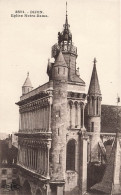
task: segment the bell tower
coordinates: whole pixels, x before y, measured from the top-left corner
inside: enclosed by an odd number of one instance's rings
[[[67,2],[66,5],[66,15],[65,24],[63,26],[63,30],[62,32],[58,32],[58,43],[56,43],[56,44],[52,46],[52,51],[51,53],[52,57],[56,59],[58,55],[60,50],[61,50],[61,51],[63,55],[68,68],[68,81],[72,81],[72,82],[76,80],[78,82],[82,82],[82,81],[79,76],[77,72],[79,72],[76,69],[76,65],[77,51],[77,47],[75,47],[72,41],[72,34],[70,30],[70,25],[68,23],[67,6]]]
[[[101,126],[100,128],[101,118],[101,103],[102,97],[99,83],[98,78],[96,67],[96,58],[94,58],[94,64],[91,79],[89,88],[88,93],[88,131],[92,133],[91,146],[91,161],[98,161],[98,143],[100,140],[100,132]]]

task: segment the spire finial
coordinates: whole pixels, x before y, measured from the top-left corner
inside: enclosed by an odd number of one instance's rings
[[[66,18],[65,27],[68,28],[68,21],[67,8],[67,0],[66,3]]]
[[[29,72],[27,72],[27,78],[29,76]]]
[[[95,57],[93,63],[94,61],[94,65],[96,65],[97,61]]]
[[[67,0],[66,2],[66,17],[67,15]]]

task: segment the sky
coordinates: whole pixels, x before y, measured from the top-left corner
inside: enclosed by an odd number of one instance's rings
[[[57,41],[58,32],[63,30],[63,24],[65,23],[66,1],[64,0],[20,0],[0,0],[0,132],[9,133],[19,131],[19,109],[15,102],[18,102],[22,93],[22,86],[26,78],[28,71],[33,87],[35,88],[43,84],[48,81],[48,77],[46,73],[48,58],[51,58],[51,48]],[[120,0],[68,0],[68,19],[74,45],[77,47],[78,54],[77,61],[77,66],[80,70],[80,76],[86,83],[86,93],[88,90],[89,84],[93,66],[93,60],[95,56],[97,60],[97,69],[102,96],[102,104],[116,105],[116,100],[117,94],[121,97],[121,84],[120,47]],[[39,11],[47,17],[13,17],[17,9],[29,15],[31,11]]]

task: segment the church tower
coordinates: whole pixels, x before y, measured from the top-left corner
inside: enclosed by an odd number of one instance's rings
[[[49,77],[49,82],[53,84],[53,99],[52,104],[51,127],[52,134],[51,153],[51,167],[50,184],[52,192],[58,195],[72,193],[73,195],[85,193],[86,189],[86,184],[87,176],[86,172],[87,160],[87,142],[86,131],[84,127],[84,114],[86,94],[85,93],[85,83],[80,77],[79,70],[80,69],[76,67],[77,49],[73,44],[72,39],[72,35],[70,31],[70,25],[68,24],[67,7],[66,3],[66,18],[65,23],[63,26],[63,31],[58,33],[58,43],[52,46],[52,58],[56,59],[54,63],[52,63],[48,59],[47,73]]]
[[[65,24],[63,26],[63,30],[62,32],[58,32],[58,43],[52,46],[52,52],[51,55],[53,56],[51,57],[56,59],[58,55],[60,50],[62,50],[61,51],[63,55],[68,68],[68,81],[73,82],[83,82],[81,78],[79,76],[78,69],[76,69],[76,65],[77,51],[77,47],[75,47],[72,41],[72,34],[70,30],[70,25],[68,23],[67,6],[67,2],[66,4],[66,15]],[[50,66],[48,63],[48,67],[50,71]]]
[[[98,78],[96,67],[96,59],[94,59],[94,64],[91,79],[89,88],[88,93],[88,131],[92,133],[91,144],[91,161],[98,161],[98,144],[100,140],[100,132],[101,126],[100,128],[101,120],[101,103],[102,97],[99,83]]]

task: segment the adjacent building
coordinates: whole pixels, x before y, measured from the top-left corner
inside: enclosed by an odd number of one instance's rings
[[[18,152],[17,148],[15,148],[12,144],[12,137],[10,134],[9,138],[7,138],[4,140],[0,140],[0,195],[5,194],[5,192],[10,191],[12,195],[12,194],[11,190],[12,192],[11,185],[14,183],[16,183],[16,180],[18,176],[17,174],[18,170],[16,166],[17,160],[17,152]]]

